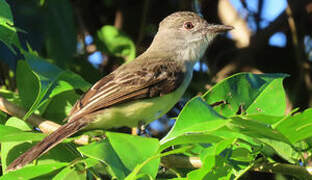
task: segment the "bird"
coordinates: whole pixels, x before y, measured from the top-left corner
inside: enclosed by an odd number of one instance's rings
[[[17,170],[23,167],[51,149],[68,137],[83,129],[85,130],[94,129],[108,129],[122,127],[136,127],[141,123],[148,123],[160,117],[167,112],[177,103],[184,93],[191,81],[195,63],[203,56],[207,48],[212,42],[215,37],[219,34],[233,29],[232,26],[224,25],[210,24],[206,20],[196,13],[189,11],[180,11],[171,14],[163,19],[159,24],[158,30],[150,46],[146,51],[129,63],[125,63],[109,74],[105,76],[93,85],[74,105],[67,118],[67,122],[34,146],[21,155],[16,159],[7,167],[7,171]]]

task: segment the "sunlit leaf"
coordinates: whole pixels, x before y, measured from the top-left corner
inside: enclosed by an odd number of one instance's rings
[[[81,153],[91,158],[97,159],[98,160],[106,164],[109,168],[109,172],[112,177],[116,177],[119,179],[124,179],[129,171],[122,163],[115,151],[114,151],[112,147],[107,140],[102,140],[104,141],[93,143],[91,144],[86,146],[80,147],[78,149]]]
[[[21,48],[21,46],[18,38],[17,31],[18,31],[14,26],[13,18],[12,13],[10,7],[5,0],[1,0],[0,3],[0,41],[1,41],[14,53],[16,53],[12,45],[17,46],[15,47]]]
[[[127,169],[132,170],[138,165],[142,163],[149,158],[155,155],[159,148],[159,141],[156,139],[130,135],[119,133],[115,133],[109,132],[106,134],[108,138],[110,143],[120,159],[124,165]],[[141,169],[140,173],[148,175],[155,178],[158,171],[158,167],[160,162],[160,157],[149,162]],[[129,148],[131,150],[129,153]]]
[[[258,74],[244,73],[240,73],[229,77],[221,81],[202,96],[208,104],[220,104],[213,107],[216,111],[224,116],[228,117],[234,115],[238,113],[243,114],[248,113],[246,114],[262,113],[262,114],[279,116],[284,115],[286,107],[286,102],[285,93],[282,85],[283,79],[288,76],[284,74]]]
[[[101,28],[97,33],[98,40],[97,43],[97,47],[101,50],[114,56],[121,57],[125,58],[128,61],[133,60],[135,57],[135,46],[133,42],[126,34],[119,30],[115,27],[114,26],[106,25]]]

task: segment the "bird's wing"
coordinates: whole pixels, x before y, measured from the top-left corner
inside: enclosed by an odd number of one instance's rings
[[[127,64],[101,79],[92,87],[88,91],[73,107],[69,117],[69,121],[81,118],[83,116],[114,105],[137,99],[148,98],[164,95],[174,91],[181,85],[185,76],[185,71],[182,64],[172,60],[162,59],[149,59],[149,61],[134,62],[131,64]],[[133,68],[137,70],[128,70],[129,68]],[[140,66],[139,68],[133,66]]]

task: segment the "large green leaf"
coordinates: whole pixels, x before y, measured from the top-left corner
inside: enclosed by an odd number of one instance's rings
[[[52,97],[65,91],[76,89],[80,89],[86,91],[90,86],[90,84],[82,79],[80,76],[69,71],[64,71],[56,66],[49,63],[44,60],[38,56],[33,52],[29,53],[24,51],[23,53],[27,61],[19,61],[18,65],[17,82],[18,87],[21,99],[26,108],[29,109],[25,117],[28,118],[34,111],[47,102],[47,99]]]
[[[161,144],[163,145],[168,143],[173,144],[169,141],[175,141],[179,136],[179,141],[183,140],[183,137],[195,135],[194,138],[190,137],[184,138],[187,139],[196,142],[199,135],[207,136],[211,132],[216,130],[224,126],[230,122],[224,118],[216,112],[199,97],[196,97],[190,101],[186,104],[181,112],[178,117],[175,124],[166,137],[161,140]],[[210,142],[208,137],[206,143]]]
[[[97,45],[97,46],[100,50],[110,54],[111,55],[124,58],[128,61],[133,60],[135,57],[135,46],[133,42],[127,35],[116,28],[116,27],[108,25],[104,25],[97,33],[97,36],[98,40],[96,41]]]
[[[19,95],[25,108],[28,109],[30,109],[32,105],[36,100],[38,94],[40,90],[40,83],[37,75],[33,72],[29,66],[26,61],[18,61],[17,70],[17,74],[16,72],[17,78],[17,87],[19,90]]]
[[[157,139],[138,136],[134,136],[126,134],[119,133],[107,132],[106,134],[112,147],[119,157],[123,164],[127,169],[132,170],[137,166],[156,154],[159,148],[159,142]],[[160,161],[160,157],[150,161],[141,169],[140,173],[148,175],[155,178],[158,171]]]
[[[69,90],[71,91],[66,91],[58,94],[54,96],[53,97],[45,108],[44,112],[42,115],[43,118],[48,119],[53,119],[53,121],[58,123],[61,124],[65,121],[62,121],[65,119],[71,110],[73,105],[77,100],[80,96],[76,94],[74,90]]]
[[[2,41],[11,51],[15,53],[15,50],[14,50],[12,45],[17,46],[15,47],[21,48],[19,40],[17,34],[17,30],[14,26],[13,18],[10,7],[5,0],[1,0],[0,3],[0,41]]]
[[[107,140],[102,140],[104,141],[93,143],[91,144],[86,146],[80,147],[78,149],[81,153],[91,158],[97,159],[98,160],[104,163],[109,167],[108,171],[112,177],[115,177],[119,179],[124,179],[129,172],[129,170],[124,166],[116,153],[113,149],[112,147]]]
[[[247,114],[254,113],[259,113],[278,116],[284,115],[286,107],[286,103],[285,94],[282,84],[283,79],[288,76],[284,74],[259,74],[243,73],[239,73],[225,79],[216,85],[203,95],[203,97],[209,105],[210,104],[221,103],[213,108],[224,116],[228,117],[236,114],[239,112],[243,114],[246,112]]]
[[[58,82],[54,85],[54,88],[50,96],[52,96],[68,90],[75,89],[81,89],[82,91],[86,91],[90,87],[90,83],[86,82],[83,78],[78,75],[74,73],[69,71],[63,70],[57,66],[47,62],[46,60],[40,57],[30,50],[32,52],[25,52],[23,53],[27,62],[33,71],[36,72],[43,80],[47,79],[51,82],[56,81]],[[67,83],[66,85],[64,84]]]

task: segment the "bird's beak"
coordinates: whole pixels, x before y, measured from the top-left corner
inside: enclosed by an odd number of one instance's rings
[[[219,33],[223,33],[233,29],[235,28],[233,26],[223,25],[215,25],[209,24],[207,27],[207,31],[210,32]]]

